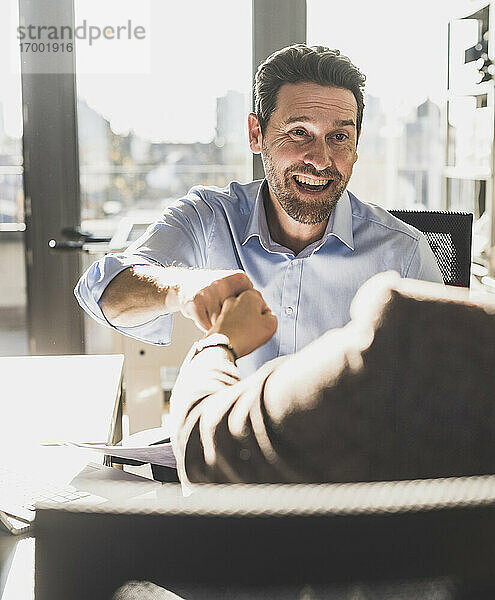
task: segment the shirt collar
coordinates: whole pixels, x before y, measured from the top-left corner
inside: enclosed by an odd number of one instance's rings
[[[267,251],[271,245],[270,243],[271,237],[269,233],[263,199],[263,191],[267,186],[267,180],[263,179],[259,187],[250,216],[245,228],[242,241],[243,246],[251,237],[255,236],[259,237],[261,243]]]
[[[325,241],[330,235],[333,235],[339,239],[352,250],[354,250],[354,242],[352,216],[351,202],[350,201],[349,193],[345,190],[342,195],[337,204],[328,223],[324,236]]]
[[[322,246],[331,235],[335,236],[352,250],[354,250],[354,246],[351,204],[348,192],[345,190],[338,202],[329,220],[323,237],[317,242],[315,250]],[[263,199],[263,190],[267,188],[267,181],[265,178],[259,186],[258,190],[250,217],[246,225],[242,241],[242,246],[252,237],[257,236],[265,250],[272,252],[279,251],[280,247],[271,238],[267,224],[266,215]]]

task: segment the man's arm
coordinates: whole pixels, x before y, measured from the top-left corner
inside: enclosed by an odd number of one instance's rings
[[[123,333],[144,341],[161,345],[170,343],[173,312],[180,311],[195,322],[203,330],[209,329],[225,298],[252,287],[248,278],[242,271],[224,270],[213,271],[208,269],[208,256],[216,219],[215,212],[200,188],[194,188],[185,197],[168,206],[159,220],[148,228],[145,234],[131,244],[125,252],[109,254],[94,263],[83,275],[76,286],[75,294],[81,306],[100,323],[116,327]]]
[[[361,287],[351,306],[351,321],[342,329],[331,330],[296,354],[269,362],[251,376],[240,381],[231,353],[226,346],[207,347],[184,364],[172,396],[173,440],[181,480],[186,482],[307,483],[369,481],[447,477],[491,473],[495,415],[492,372],[488,367],[495,359],[495,306],[489,297],[478,303],[466,291],[447,289],[442,285],[401,279],[394,273],[380,273]],[[234,326],[223,327],[223,317],[240,305],[246,291],[233,306],[227,303],[212,331],[225,335],[235,349],[239,343],[240,352],[250,346],[236,337]],[[244,336],[251,340],[251,331],[260,331],[257,312],[244,306],[236,321],[244,318]],[[477,332],[474,344],[472,332]]]
[[[148,265],[137,265],[120,272],[107,286],[100,300],[100,307],[107,320],[113,325],[119,327],[132,327],[140,325],[160,316],[179,311],[187,317],[192,319],[202,330],[207,331],[213,326],[226,298],[237,296],[244,291],[252,288],[252,283],[243,271],[233,271],[194,269]]]
[[[268,341],[276,331],[277,319],[271,312],[258,291],[249,290],[234,298],[227,299],[213,328],[200,344],[200,352],[194,345],[185,361],[173,391],[171,402],[172,437],[180,476],[183,483],[189,478],[193,481],[244,481],[250,480],[235,473],[231,467],[236,461],[221,459],[217,454],[216,444],[213,439],[218,431],[215,420],[228,414],[231,407],[235,404],[243,390],[250,392],[251,388],[245,388],[246,382],[263,381],[264,368],[241,382],[234,357],[241,358]],[[239,457],[235,441],[227,439],[220,452],[224,457],[231,452]],[[207,466],[208,462],[216,463],[212,471]],[[258,389],[255,383],[252,388],[255,394]],[[241,451],[241,465],[244,459]]]
[[[246,379],[240,380],[232,352],[223,344],[208,347],[207,340],[217,343],[214,334],[219,334],[240,358],[264,343],[274,334],[277,323],[256,291],[242,293],[235,301],[227,300],[215,325],[199,346],[205,348],[195,355],[193,347],[182,368],[171,398],[172,434],[180,479],[184,482],[244,482],[248,483],[287,482],[318,482],[331,480],[329,474],[334,468],[336,481],[339,476],[334,465],[326,461],[325,443],[329,412],[322,399],[335,383],[346,376],[360,360],[362,349],[370,344],[371,335],[360,335],[353,326],[331,331],[295,355],[279,358],[266,364]],[[338,397],[341,390],[337,389],[334,394]]]
[[[421,234],[417,245],[406,273],[404,277],[438,283],[443,283],[443,278],[435,256],[428,243],[424,234]]]

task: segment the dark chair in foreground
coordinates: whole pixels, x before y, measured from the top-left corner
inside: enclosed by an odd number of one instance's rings
[[[68,506],[40,509],[36,515],[36,600],[110,600],[116,589],[130,581],[149,581],[189,600],[276,600],[366,598],[413,600],[492,600],[495,596],[495,476],[452,479],[325,485],[202,486],[190,498],[182,498],[175,486],[165,484],[157,500],[131,507],[103,504],[92,508]],[[123,598],[168,598],[164,591],[161,595],[128,595]]]
[[[437,261],[446,285],[465,287],[470,287],[471,253],[472,229],[473,217],[472,213],[456,212],[400,210],[389,210],[391,214],[419,230],[425,235]]]

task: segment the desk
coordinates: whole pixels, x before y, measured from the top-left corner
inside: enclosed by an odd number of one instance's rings
[[[0,453],[2,464],[26,473],[33,472],[40,473],[45,468],[62,483],[66,483],[90,461],[95,459],[94,453],[68,448],[40,447],[40,442],[75,441],[89,441],[112,442],[119,437],[121,428],[118,420],[123,359],[122,355],[22,357],[0,357]],[[30,538],[18,538],[0,531],[0,596],[5,600],[17,600],[32,597],[34,587],[34,540]],[[2,597],[3,586],[6,591]]]
[[[0,597],[4,600],[30,600],[34,593],[34,538],[26,536],[22,538],[0,533]],[[104,468],[102,472],[92,469],[90,473],[86,473],[84,480],[79,477],[74,484],[79,489],[101,496],[114,502],[118,500],[124,504],[136,502],[140,498],[153,498],[160,493],[162,486],[159,482],[144,479],[117,469]],[[41,467],[53,478],[54,471],[57,475],[56,479],[62,484],[70,483],[72,479],[82,471],[85,465],[96,460],[94,451],[70,447],[43,447],[35,457],[33,468],[38,474]],[[5,588],[3,597],[2,588]]]
[[[34,596],[34,538],[28,535],[22,536],[14,536],[0,529],[0,599],[5,600],[31,600]],[[31,453],[32,458],[30,460],[27,452],[20,457],[20,468],[27,472],[49,471],[51,475],[55,474],[56,478],[62,483],[68,483],[87,463],[96,459],[94,452],[72,448],[50,447],[38,447],[36,453]],[[31,451],[36,447],[31,446]]]
[[[23,540],[0,531],[0,597],[4,600],[16,600],[22,598],[28,600],[33,597],[34,587],[34,538],[23,538]]]

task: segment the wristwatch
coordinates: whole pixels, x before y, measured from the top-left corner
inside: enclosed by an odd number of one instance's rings
[[[191,358],[192,358],[205,349],[211,347],[222,347],[227,349],[232,355],[234,359],[234,364],[238,359],[237,354],[232,346],[231,346],[229,338],[226,335],[218,333],[214,333],[196,342],[195,343],[192,348],[193,352]]]

